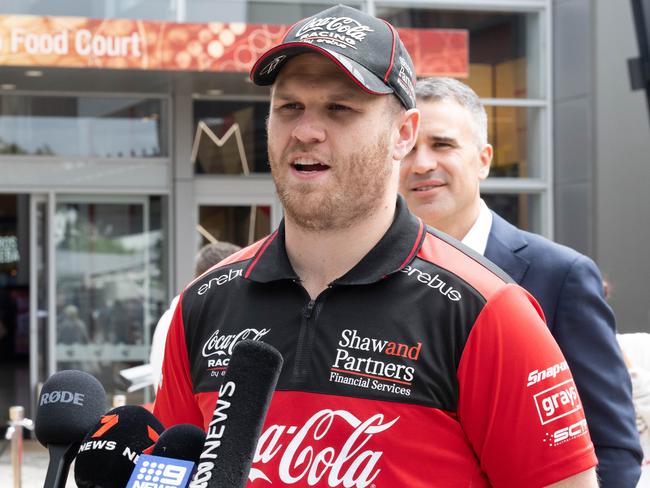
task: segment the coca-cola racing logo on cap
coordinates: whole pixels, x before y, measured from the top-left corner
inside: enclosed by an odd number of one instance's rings
[[[378,463],[384,452],[379,450],[368,449],[370,438],[388,430],[399,420],[399,416],[388,420],[381,414],[375,414],[364,420],[345,410],[323,409],[315,413],[301,425],[269,425],[260,437],[253,460],[253,466],[249,473],[249,481],[253,482],[259,478],[271,484],[269,464],[278,466],[277,478],[284,485],[343,487],[353,487],[364,488],[372,486],[380,471]],[[342,432],[347,436],[347,440],[341,441]]]
[[[314,18],[305,23],[295,34],[295,38],[304,42],[315,42],[331,44],[344,49],[348,48],[357,49],[356,45],[364,40],[368,33],[374,31],[370,27],[361,23],[356,20],[349,17],[325,17],[323,18]]]

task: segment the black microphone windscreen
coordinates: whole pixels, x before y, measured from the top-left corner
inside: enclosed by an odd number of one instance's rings
[[[236,344],[234,348],[218,394],[218,398],[212,418],[207,431],[205,444],[196,473],[190,486],[198,488],[226,487],[231,488],[242,487],[246,485],[253,458],[266,415],[282,366],[282,356],[275,348],[261,341],[244,340]]]
[[[100,417],[106,410],[106,394],[100,382],[93,376],[82,371],[72,370],[63,370],[52,375],[44,384],[39,397],[35,422],[35,434],[40,443],[46,446],[54,444],[62,445],[80,442]]]
[[[198,463],[205,442],[206,434],[201,428],[191,424],[177,424],[164,431],[156,443],[151,454],[153,455],[189,461]]]
[[[128,482],[138,457],[144,450],[152,446],[158,439],[164,428],[155,416],[143,407],[130,405],[115,408],[103,415],[98,423],[90,429],[81,444],[75,463],[74,474],[78,488],[124,488]]]

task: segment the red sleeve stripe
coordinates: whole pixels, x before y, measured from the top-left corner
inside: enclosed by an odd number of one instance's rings
[[[249,266],[245,273],[245,278],[249,277],[253,269],[265,251],[271,243],[276,238],[278,234],[278,230],[270,235],[264,243],[262,247],[252,263]]]
[[[421,258],[445,269],[451,272],[466,282],[475,289],[487,300],[497,291],[506,284],[503,280],[483,265],[457,248],[432,234],[427,233],[423,244],[418,255]]]
[[[398,269],[401,269],[409,263],[412,259],[416,252],[421,241],[422,235],[424,231],[424,226],[423,222],[419,219],[419,230],[412,249],[409,253],[407,257],[404,261],[399,267]]]

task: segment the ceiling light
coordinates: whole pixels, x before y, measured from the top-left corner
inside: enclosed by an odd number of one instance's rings
[[[27,70],[25,73],[26,76],[31,77],[39,77],[43,76],[43,71],[39,70]]]
[[[13,90],[17,87],[16,86],[15,84],[7,83],[2,83],[4,84],[0,84],[0,89],[5,90]]]
[[[206,89],[206,94],[215,96],[217,95],[221,95],[224,93],[222,89],[208,89],[207,91]]]

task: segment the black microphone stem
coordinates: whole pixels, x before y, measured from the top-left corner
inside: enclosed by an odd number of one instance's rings
[[[72,444],[52,444],[48,445],[50,460],[44,485],[44,488],[65,488],[66,483],[70,466],[79,448],[80,443],[74,443]]]

